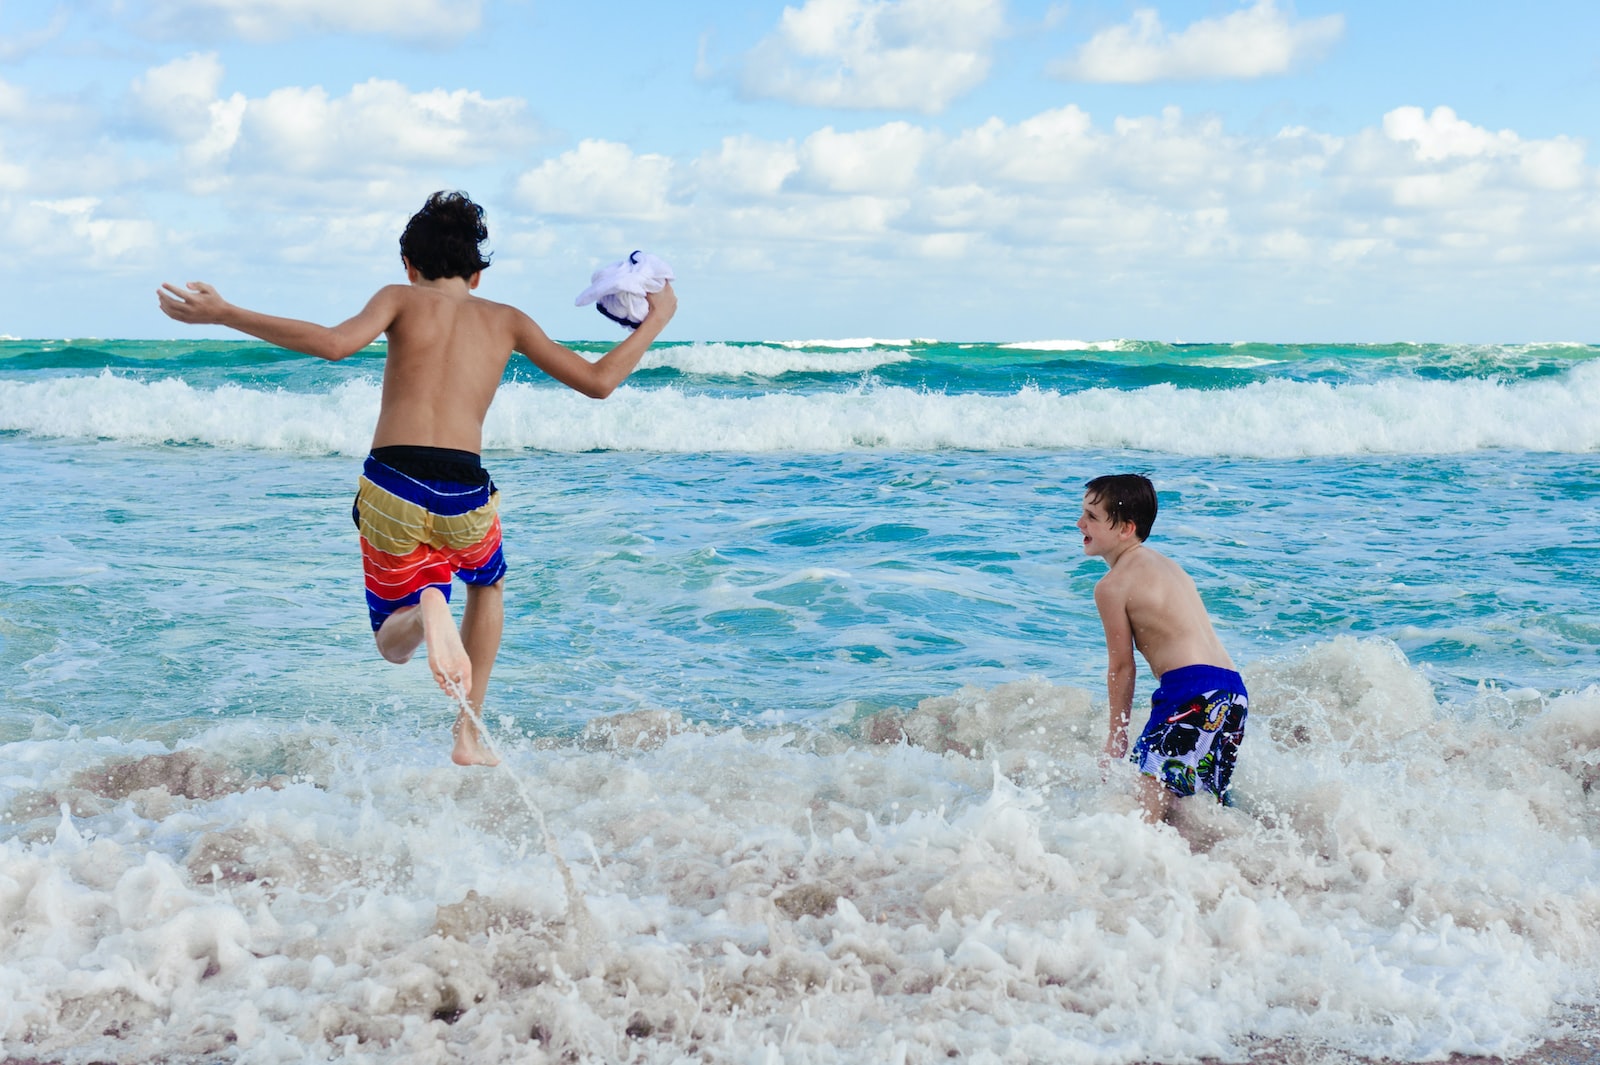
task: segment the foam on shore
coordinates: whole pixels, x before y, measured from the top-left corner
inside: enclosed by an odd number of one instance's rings
[[[1340,638],[1286,659],[1245,666],[1254,702],[1235,811],[1194,804],[1183,833],[1139,822],[1123,771],[1104,781],[1096,758],[1105,712],[1087,692],[1034,680],[957,692],[825,730],[709,730],[651,708],[593,723],[578,737],[541,736],[490,712],[509,758],[503,770],[465,771],[444,765],[444,706],[435,736],[411,733],[387,708],[363,721],[268,729],[245,720],[167,742],[52,731],[1,748],[0,1054],[43,1060],[327,1060],[651,1062],[1240,1059],[1262,1040],[1407,1061],[1521,1053],[1555,1030],[1564,1008],[1595,1004],[1600,967],[1600,886],[1592,879],[1600,827],[1600,689],[1552,697],[1488,693],[1475,707],[1439,707],[1425,679],[1387,643]],[[515,777],[536,796],[552,838],[518,793]]]

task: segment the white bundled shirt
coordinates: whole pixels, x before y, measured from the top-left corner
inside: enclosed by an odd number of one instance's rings
[[[575,307],[594,303],[602,315],[630,329],[637,328],[649,311],[646,295],[662,290],[666,283],[674,279],[673,271],[664,261],[651,254],[636,250],[627,258],[600,268],[592,275],[591,284],[575,298]]]

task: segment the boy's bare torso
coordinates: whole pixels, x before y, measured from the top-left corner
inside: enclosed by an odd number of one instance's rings
[[[1174,561],[1142,544],[1123,553],[1096,587],[1096,601],[1120,604],[1132,631],[1133,642],[1157,678],[1176,668],[1191,665],[1209,665],[1229,669],[1235,668],[1214,629],[1192,579]]]
[[[516,343],[521,313],[508,306],[475,297],[457,278],[455,284],[424,283],[388,286],[373,298],[392,306],[392,318],[385,330],[388,340],[381,409],[371,446],[414,445],[448,448],[476,453],[481,451],[483,422]]]

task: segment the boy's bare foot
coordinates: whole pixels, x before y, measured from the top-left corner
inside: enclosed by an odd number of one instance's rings
[[[468,766],[472,765],[497,766],[501,761],[484,743],[478,727],[472,716],[465,710],[461,710],[452,729],[455,741],[451,759],[456,765]]]
[[[423,590],[419,605],[421,613],[429,667],[441,689],[463,704],[471,687],[472,665],[457,630],[446,599],[435,587]]]

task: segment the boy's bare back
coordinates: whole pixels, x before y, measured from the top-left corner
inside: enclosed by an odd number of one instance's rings
[[[1144,544],[1137,544],[1123,553],[1096,586],[1095,599],[1103,617],[1108,611],[1125,616],[1133,643],[1157,677],[1185,665],[1210,665],[1231,670],[1235,667],[1217,635],[1193,581],[1177,563]]]
[[[459,278],[389,286],[373,298],[391,306],[381,408],[373,439],[373,447],[416,444],[474,452],[481,451],[482,425],[511,355],[518,346],[534,347],[535,323],[513,307],[475,297]]]

